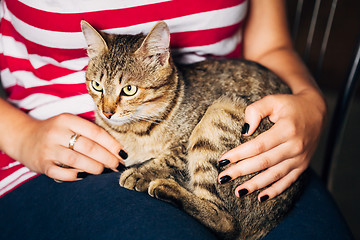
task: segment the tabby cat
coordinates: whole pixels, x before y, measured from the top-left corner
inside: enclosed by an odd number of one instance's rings
[[[242,136],[242,127],[244,123],[244,111],[247,105],[269,94],[290,94],[290,89],[270,71],[256,63],[242,60],[208,60],[190,65],[179,65],[174,63],[169,50],[170,35],[168,25],[160,20],[147,35],[116,35],[101,33],[82,20],[81,27],[88,46],[89,63],[86,74],[86,79],[88,90],[97,106],[96,122],[121,142],[128,153],[127,168],[120,176],[120,185],[125,188],[148,192],[153,197],[173,203],[211,229],[223,239],[258,239],[266,235],[281,220],[291,207],[300,190],[302,184],[300,180],[295,183],[280,196],[262,203],[257,200],[258,190],[239,199],[235,195],[235,188],[245,181],[251,178],[254,174],[238,178],[226,184],[219,184],[217,178],[219,173],[227,167],[220,167],[217,162],[223,153],[251,139],[273,126],[267,118],[263,120],[255,134],[249,137]]]

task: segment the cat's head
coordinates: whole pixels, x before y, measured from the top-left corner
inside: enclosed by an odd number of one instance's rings
[[[153,121],[157,121],[165,110],[168,104],[169,100],[176,90],[174,74],[175,70],[171,59],[169,47],[170,41],[170,33],[167,24],[161,20],[155,25],[147,36],[142,34],[134,35],[115,35],[100,33],[88,23],[82,20],[81,25],[82,31],[88,46],[87,51],[90,59],[86,74],[86,81],[88,90],[94,101],[98,109],[98,114],[106,121],[112,125],[120,125],[144,120]]]

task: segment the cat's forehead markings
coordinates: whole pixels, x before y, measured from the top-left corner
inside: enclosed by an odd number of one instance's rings
[[[121,72],[119,72],[116,77],[118,80],[119,78],[119,80],[120,85],[123,79],[123,73]]]
[[[99,80],[102,81],[103,81],[104,77],[106,76],[106,72],[105,71],[101,71],[100,73],[100,77]]]

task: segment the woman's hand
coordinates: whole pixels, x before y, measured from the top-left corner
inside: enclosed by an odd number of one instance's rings
[[[51,178],[63,181],[70,181],[79,180],[88,174],[101,174],[105,167],[117,171],[116,168],[121,167],[124,162],[119,155],[120,150],[123,158],[126,158],[126,153],[122,150],[123,146],[104,130],[98,126],[91,122],[74,115],[68,114],[62,114],[44,121],[34,120],[33,119],[26,124],[19,135],[17,144],[13,146],[14,150],[7,152],[10,156],[19,161],[33,171],[45,174]],[[69,147],[69,142],[74,133],[81,135],[76,141],[72,151]],[[71,168],[65,168],[60,166],[67,166]]]
[[[231,178],[223,176],[229,175],[232,179],[255,172],[267,169],[236,188],[235,196],[241,197],[258,189],[266,188],[258,195],[259,201],[264,201],[272,198],[283,192],[286,189],[301,175],[308,166],[317,145],[320,134],[322,130],[326,109],[324,101],[318,91],[306,90],[294,95],[274,95],[268,96],[248,106],[245,112],[245,122],[250,125],[247,136],[251,135],[259,125],[260,120],[268,116],[271,121],[275,124],[267,131],[261,134],[254,139],[239,146],[224,154],[219,161],[227,159],[235,164],[219,174],[219,181],[223,182]]]

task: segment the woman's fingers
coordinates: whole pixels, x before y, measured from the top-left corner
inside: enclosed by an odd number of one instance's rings
[[[261,154],[246,159],[238,162],[234,164],[219,174],[219,180],[224,176],[229,176],[233,179],[256,172],[273,167],[275,165],[291,157],[293,157],[292,153],[288,151],[289,143],[285,143],[276,147]]]
[[[262,133],[254,139],[243,144],[227,152],[222,156],[221,155],[220,161],[224,159],[229,159],[232,163],[237,161],[251,157],[260,154],[269,150],[285,142],[289,139],[289,135],[293,134],[293,129],[294,127],[292,123],[283,118],[281,118],[276,114],[274,114],[277,98],[287,97],[287,95],[279,95],[275,96],[271,95],[265,97],[262,99],[253,103],[246,108],[245,113],[245,122],[249,125],[249,129],[243,129],[246,133],[243,132],[244,136],[248,136],[252,135],[257,128],[259,124],[262,119],[268,116],[273,122],[277,122],[267,131]]]
[[[305,169],[306,168],[296,168],[298,169],[294,169],[286,175],[281,178],[275,182],[275,180],[271,186],[270,186],[263,191],[259,193],[258,198],[258,200],[262,202],[272,198],[275,197],[283,192],[293,184],[299,177]]]
[[[80,173],[100,174],[104,171],[104,167],[109,168],[115,170],[119,165],[119,158],[114,156],[111,152],[104,148],[100,145],[84,136],[80,135],[74,144],[73,149],[71,149],[67,146],[58,146],[57,149],[54,149],[56,153],[55,159],[53,163],[55,166],[50,166],[51,171],[50,171],[48,176],[58,180],[65,181],[76,180],[83,177],[76,175]],[[102,159],[102,161],[97,160],[95,159]],[[61,166],[68,166],[64,167]],[[70,136],[70,130],[69,133]]]
[[[99,162],[99,164],[103,165],[107,168],[113,169],[115,170],[119,165],[119,156],[116,157],[116,156],[107,149],[103,147],[99,144],[88,138],[82,135],[77,138],[77,139],[75,143],[74,142],[73,150],[68,149],[71,150],[69,151],[80,153],[84,158],[88,158],[90,162],[91,161],[95,161]],[[77,167],[78,168],[83,170],[86,171],[86,169]],[[75,167],[77,166],[70,165],[69,166]],[[99,170],[103,170],[101,169],[96,169]],[[121,158],[120,161],[122,162]],[[77,156],[79,155],[74,155]]]
[[[104,169],[104,165],[101,163],[93,159],[86,155],[84,155],[80,153],[67,148],[58,151],[58,161],[55,161],[55,164],[58,164],[59,166],[63,165],[79,170],[77,171],[82,171],[97,175],[102,173]]]
[[[71,131],[87,138],[98,144],[100,146],[106,149],[116,157],[123,163],[124,163],[118,154],[121,150],[125,151],[120,143],[107,132],[105,130],[91,122],[70,114],[63,114],[58,117],[57,121],[66,121],[67,125],[69,126]],[[67,148],[70,140],[71,135],[64,144]],[[103,159],[98,159],[101,161]]]
[[[244,136],[249,136],[253,134],[258,126],[261,120],[266,117],[272,114],[274,110],[273,97],[272,95],[264,97],[264,98],[253,103],[248,106],[247,107],[245,111],[245,121],[248,125],[248,130],[243,132]]]
[[[91,122],[74,115],[68,114],[62,114],[51,119],[46,120],[40,123],[44,126],[42,132],[38,132],[39,141],[43,144],[35,144],[38,150],[38,162],[42,172],[49,176],[62,181],[76,180],[82,177],[80,173],[99,174],[103,172],[105,168],[111,169],[115,171],[118,167],[123,165],[127,155],[122,145],[118,142],[108,133],[103,129]],[[67,166],[71,168],[65,168],[61,166]],[[122,152],[121,157],[118,153]],[[76,174],[80,174],[79,178]],[[62,176],[57,176],[58,173]]]
[[[57,164],[52,164],[46,169],[47,170],[43,173],[49,177],[55,179],[53,180],[66,181],[73,181],[80,180],[85,177],[84,172],[79,172],[79,170],[75,169],[68,168],[64,168],[56,165]]]
[[[127,154],[123,147],[118,141],[102,128],[91,122],[75,115],[65,113],[45,120],[39,120],[29,121],[29,123],[20,136],[19,140],[21,147],[14,151],[12,157],[22,163],[33,171],[45,174],[52,178],[64,181],[78,180],[87,173],[92,174],[99,174],[103,172],[104,168],[108,168],[114,170],[123,165],[124,163],[123,159],[127,159]],[[73,138],[74,134],[78,134],[79,138]],[[68,166],[71,168],[61,167],[63,166]]]
[[[323,121],[323,115],[305,92],[305,93],[294,95],[278,95],[268,96],[252,104],[246,109],[245,120],[250,125],[247,135],[252,135],[257,127],[262,118],[267,117],[275,124],[267,131],[262,133],[255,138],[225,153],[220,159],[219,165],[222,166],[233,163],[233,165],[219,174],[219,182],[224,183],[241,176],[247,175],[251,173],[262,171],[262,172],[245,182],[236,189],[236,195],[240,197],[259,189],[265,188],[259,195],[260,200],[272,198],[285,190],[302,174],[309,164],[310,158],[314,151],[317,143]]]
[[[220,157],[220,161],[227,159],[232,163],[258,155],[276,147],[283,143],[288,139],[284,131],[279,131],[282,125],[278,124],[279,125],[275,125],[267,131],[262,133],[255,138],[247,142],[242,144],[235,148],[227,152]]]
[[[270,199],[278,195],[284,191],[293,184],[303,171],[303,168],[292,168],[289,163],[290,162],[296,159],[288,159],[275,166],[268,169],[255,176],[251,179],[247,181],[243,184],[237,187],[235,191],[235,195],[240,198],[257,190],[265,188],[264,190],[259,193],[258,198],[260,202]]]

